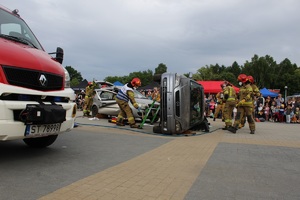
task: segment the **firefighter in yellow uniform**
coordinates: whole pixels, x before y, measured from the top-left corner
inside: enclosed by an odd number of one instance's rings
[[[237,107],[237,113],[235,121],[233,127],[228,128],[229,132],[236,133],[241,122],[241,116],[245,115],[247,117],[248,125],[249,123],[250,134],[254,134],[255,132],[255,123],[254,121],[252,111],[253,113],[253,90],[250,84],[250,82],[245,74],[240,74],[238,77],[239,85],[242,85],[239,92],[239,101]]]
[[[228,130],[231,126],[232,128],[232,117],[233,109],[235,108],[236,104],[236,92],[235,90],[229,82],[225,81],[224,84],[224,93],[223,91],[225,101],[226,101],[224,109],[224,113],[225,127],[221,129]]]
[[[220,85],[222,89],[222,91],[218,92],[216,96],[217,102],[217,106],[215,110],[213,121],[215,121],[215,120],[218,116],[221,110],[222,112],[222,119],[224,119],[224,104],[225,106],[224,100],[223,87],[223,83]]]
[[[254,101],[255,101],[254,97],[259,97],[261,95],[260,91],[256,85],[253,77],[251,76],[247,76],[247,77],[250,82],[251,88],[252,86],[253,94],[252,96],[253,100],[253,119],[256,119],[255,118],[255,114],[254,110],[255,108]],[[244,115],[242,116],[241,117],[241,122],[239,126],[239,128],[240,128],[244,127],[246,119],[245,121],[245,117],[247,116]],[[254,120],[254,124],[255,122],[255,120]]]
[[[95,94],[95,90],[94,92],[96,86],[97,86],[95,82],[94,81],[92,82],[88,82],[88,85],[85,90],[86,90],[85,100],[84,103],[83,112],[84,116],[90,116],[91,109],[93,102],[93,98]]]
[[[126,118],[127,116],[128,122],[131,128],[136,128],[140,127],[135,123],[135,120],[131,109],[128,103],[130,101],[135,108],[139,110],[140,109],[138,104],[136,103],[133,90],[140,86],[141,86],[141,82],[139,78],[133,78],[131,82],[124,85],[119,91],[116,97],[116,101],[119,106],[120,110],[120,111],[117,118],[117,123],[115,123],[119,126],[124,126],[124,118]]]

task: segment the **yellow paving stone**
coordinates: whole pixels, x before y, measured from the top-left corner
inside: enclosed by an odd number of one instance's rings
[[[270,123],[267,131],[259,130],[261,124],[257,124],[257,134],[251,135],[248,127],[238,130],[237,134],[233,134],[222,130],[216,130],[215,132],[199,136],[183,137],[174,138],[173,140],[157,148],[140,155],[130,160],[97,173],[69,185],[41,198],[41,199],[46,200],[74,199],[79,197],[78,190],[83,192],[82,197],[88,200],[98,199],[131,200],[143,199],[170,200],[179,200],[183,199],[196,179],[199,175],[219,142],[276,146],[283,146],[287,147],[300,148],[299,134],[295,131],[287,135],[273,131],[281,124]],[[120,134],[125,134],[136,135],[140,133],[124,130],[120,130]],[[146,137],[162,137],[164,136],[142,135]],[[95,130],[99,127],[89,127]],[[224,124],[219,121],[220,127]],[[88,196],[85,195],[89,193],[93,193]],[[102,128],[109,130],[109,128]]]

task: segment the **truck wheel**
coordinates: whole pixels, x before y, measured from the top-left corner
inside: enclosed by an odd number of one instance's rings
[[[54,143],[57,138],[58,135],[48,135],[50,136],[35,138],[27,138],[22,140],[28,145],[28,146],[36,148],[43,148],[48,146]]]
[[[94,107],[93,105],[91,110],[92,112],[92,117],[96,117],[98,113],[98,109],[97,106],[94,105]]]

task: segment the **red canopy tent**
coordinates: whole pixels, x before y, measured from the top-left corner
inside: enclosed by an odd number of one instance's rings
[[[223,81],[196,81],[199,83],[204,87],[204,93],[207,94],[216,94],[222,90],[220,85],[225,82]],[[236,90],[237,94],[239,92],[239,88],[235,86],[232,87]]]

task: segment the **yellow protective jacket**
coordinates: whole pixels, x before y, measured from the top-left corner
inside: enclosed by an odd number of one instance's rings
[[[223,100],[224,96],[223,92],[219,92],[219,94],[218,92],[216,96],[217,100],[217,102],[220,106],[221,105],[223,104]]]
[[[92,85],[88,85],[85,90],[86,90],[86,96],[91,97],[92,97],[94,89],[95,89],[96,85],[96,84],[94,81]]]
[[[135,108],[138,108],[139,106],[136,102],[135,100],[134,93],[133,89],[130,87],[128,87],[128,84],[125,84],[119,91],[116,97],[118,99],[126,102],[130,101]]]
[[[253,90],[250,84],[248,84],[246,85],[241,87],[239,93],[239,101],[238,106],[247,106],[252,107],[253,105]]]
[[[236,92],[232,86],[226,86],[223,92],[224,93],[224,97],[226,101],[236,101]]]
[[[251,85],[253,91],[253,95],[257,97],[259,97],[261,93],[260,92],[260,91],[256,85],[255,84],[251,84]]]

